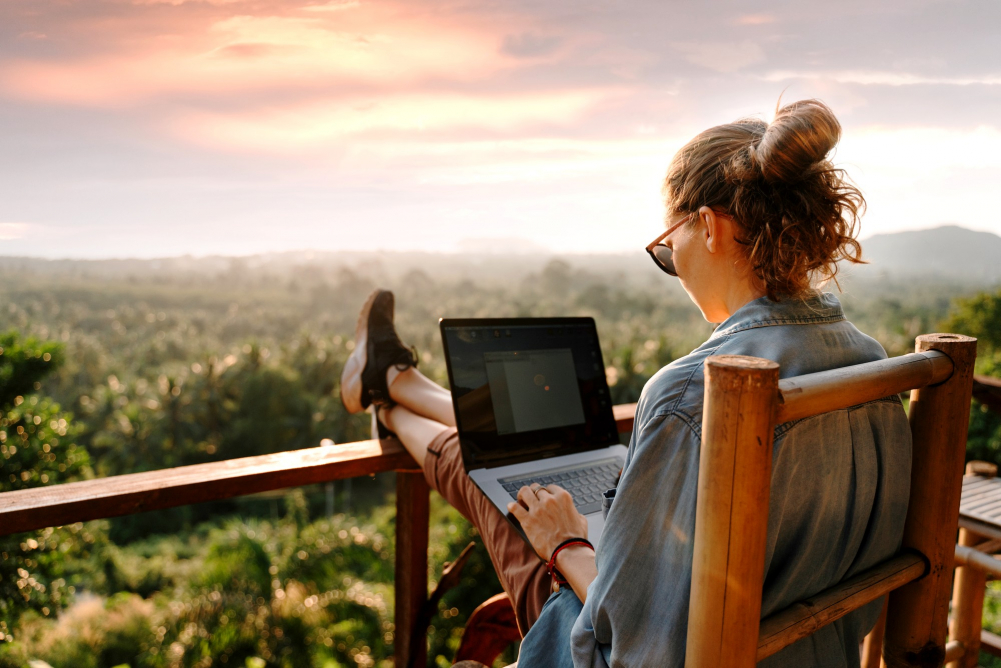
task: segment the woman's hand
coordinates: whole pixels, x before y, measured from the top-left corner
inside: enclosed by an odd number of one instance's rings
[[[558,545],[569,538],[587,538],[587,519],[577,511],[570,493],[556,485],[542,486],[535,482],[531,487],[522,487],[518,493],[518,501],[508,504],[508,510],[515,516],[538,555],[545,561],[549,560]]]

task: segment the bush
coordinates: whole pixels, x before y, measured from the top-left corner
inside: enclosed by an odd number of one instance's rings
[[[0,334],[0,492],[25,489],[88,477],[90,473],[88,453],[75,442],[76,432],[69,416],[52,400],[32,394],[41,387],[41,380],[55,369],[62,355],[60,346],[30,338],[23,340],[14,332]],[[94,555],[94,545],[103,543],[105,525],[96,523],[0,537],[0,644],[11,639],[18,618],[29,610],[49,617],[66,604],[80,581],[90,580],[88,560]]]
[[[955,300],[950,318],[943,324],[943,330],[973,336],[978,339],[978,353],[976,372],[1001,379],[1001,291],[994,293],[985,292],[970,297]],[[972,404],[967,447],[967,458],[988,461],[1001,465],[1001,416],[974,400]]]

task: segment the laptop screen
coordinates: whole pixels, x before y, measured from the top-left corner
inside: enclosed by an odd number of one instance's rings
[[[494,466],[603,447],[619,442],[594,321],[590,318],[518,319],[489,319],[441,320],[441,329],[460,438],[467,468]]]

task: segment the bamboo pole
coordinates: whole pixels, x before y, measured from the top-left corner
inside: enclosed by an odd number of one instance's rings
[[[761,621],[757,657],[758,662],[776,653],[797,641],[814,633],[821,628],[899,587],[922,577],[926,573],[927,565],[922,555],[905,552],[839,583],[832,587],[804,600],[799,601]]]
[[[944,381],[952,374],[952,363],[948,356],[938,351],[916,353],[784,379],[779,382],[780,393],[777,420],[778,424],[875,400],[904,391]]]
[[[705,388],[691,591],[685,668],[754,668],[757,653],[766,543],[773,438],[779,367],[775,362],[746,356],[712,356],[705,361]]]
[[[1001,562],[982,552],[985,548],[996,549],[995,545],[998,541],[987,540],[967,528],[960,528],[955,557],[957,565],[954,580],[952,606],[949,634],[951,640],[963,644],[964,655],[949,663],[949,668],[976,668],[979,662],[980,639],[987,574],[1001,575]],[[966,464],[966,476],[982,475],[993,478],[997,473],[996,464],[980,461],[971,461]]]
[[[973,365],[976,355],[976,338],[954,334],[930,334],[917,337],[916,351],[941,350],[953,361],[953,374],[942,383],[912,391],[909,417],[913,440],[913,451],[909,508],[904,531],[903,546],[917,550],[928,558],[931,568],[928,575],[893,592],[890,596],[884,645],[884,658],[889,668],[940,666],[944,663],[948,612],[972,386]]]
[[[967,653],[967,649],[962,642],[956,641],[949,641],[945,647],[945,661],[952,663],[959,660]],[[974,667],[978,664],[974,663]]]
[[[986,573],[969,559],[960,559],[966,554],[959,551],[964,548],[983,560],[993,562],[997,572],[1001,572],[1001,561],[971,548],[984,539],[969,530],[961,528],[959,532],[959,543],[956,547],[956,561],[960,564],[955,573],[952,603],[952,616],[949,627],[949,636],[951,641],[957,641],[964,646],[964,655],[949,663],[949,668],[977,668],[979,661],[980,635],[986,584]]]
[[[990,555],[994,555],[1001,551],[1001,540],[997,539],[986,539],[982,542],[976,544],[975,549],[978,552]],[[959,547],[957,544],[957,562],[965,565],[965,562],[961,561],[958,552]],[[1001,572],[997,573],[993,575],[1001,575]],[[997,563],[1001,566],[1001,561]]]
[[[1001,559],[996,558],[990,554],[981,551],[981,545],[979,544],[974,547],[970,547],[958,544],[955,549],[955,559],[957,567],[969,567],[982,572],[995,578],[1001,578]],[[965,529],[960,529],[960,536],[963,537]],[[975,533],[967,531],[971,534]]]
[[[885,601],[880,615],[874,627],[864,638],[861,660],[861,668],[880,668],[882,655],[883,637],[885,630],[888,600],[888,596]]]
[[[399,471],[397,475],[396,496],[396,551],[395,560],[394,663],[399,668],[410,666],[421,668],[426,666],[426,638],[414,641],[412,637],[414,625],[427,598],[427,554],[429,534],[429,489],[423,472]]]

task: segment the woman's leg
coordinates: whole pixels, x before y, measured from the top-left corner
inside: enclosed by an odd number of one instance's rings
[[[446,426],[456,426],[451,393],[426,377],[413,367],[406,368],[402,371],[392,365],[387,371],[387,381],[390,397],[393,401],[407,408],[411,411]]]
[[[363,307],[356,333],[356,347],[347,361],[341,379],[341,396],[347,409],[355,414],[372,404],[378,420],[396,434],[407,450],[422,467],[429,485],[477,527],[505,590],[512,599],[520,628],[524,634],[537,618],[549,594],[549,578],[544,564],[508,522],[503,514],[483,494],[470,479],[464,467],[456,429],[451,394],[415,370],[416,358],[398,337],[393,324],[393,295],[385,291],[375,291]],[[387,398],[396,404],[388,408],[378,407]]]
[[[477,528],[504,589],[511,599],[522,636],[534,624],[549,596],[551,583],[545,564],[515,530],[505,517],[471,480],[464,467],[456,429],[415,413],[401,403],[389,408],[378,408],[378,418],[395,433],[408,451],[423,468],[428,484]]]
[[[396,403],[391,407],[372,407],[377,411],[377,418],[385,427],[394,432],[414,459],[423,467],[428,445],[445,430],[455,425],[451,394],[412,367],[401,370],[391,366],[387,371],[387,384],[391,399]]]
[[[390,408],[378,408],[378,419],[390,430],[395,433],[397,437],[418,464],[424,469],[428,447],[446,431],[451,427],[417,413],[402,403]]]

